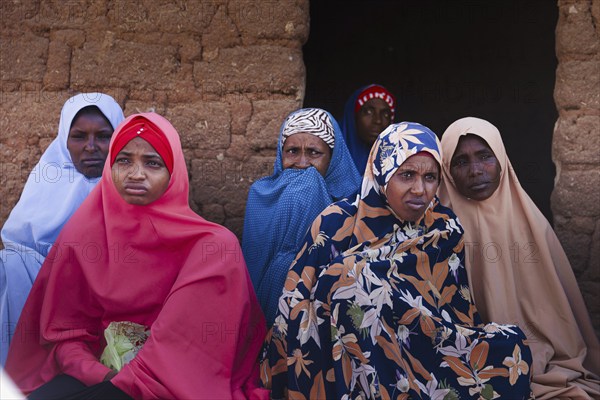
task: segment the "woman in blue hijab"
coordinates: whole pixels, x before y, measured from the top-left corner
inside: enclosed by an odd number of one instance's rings
[[[357,169],[362,176],[364,174],[369,153],[373,144],[380,133],[390,124],[394,121],[396,100],[392,93],[382,86],[375,84],[362,87],[354,92],[345,105],[343,118],[341,122],[341,127],[344,138],[355,164]]]
[[[296,111],[289,115],[281,127],[273,175],[260,179],[251,186],[248,196],[242,242],[242,248],[252,281],[269,327],[273,323],[279,299],[289,267],[298,251],[308,228],[316,216],[331,203],[354,194],[360,187],[361,178],[355,168],[337,123],[329,113],[321,109],[308,108]]]

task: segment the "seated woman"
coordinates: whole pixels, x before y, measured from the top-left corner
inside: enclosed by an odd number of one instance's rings
[[[382,86],[375,84],[362,87],[354,92],[345,104],[344,113],[340,126],[345,140],[360,175],[364,174],[370,150],[378,135],[390,124],[394,121],[396,100],[392,93]]]
[[[486,120],[470,117],[460,119],[450,125],[442,136],[443,166],[444,179],[439,192],[442,203],[451,206],[458,216],[465,229],[467,261],[466,265],[476,305],[484,320],[517,324],[527,332],[533,356],[532,377],[532,389],[537,399],[564,398],[600,398],[600,348],[570,264],[551,226],[521,186],[509,160],[499,130]]]
[[[264,320],[252,288],[236,237],[222,226],[206,221],[191,210],[188,204],[188,175],[178,134],[167,120],[154,113],[131,115],[115,131],[101,181],[64,227],[41,269],[19,321],[5,369],[20,388],[32,398],[151,398],[172,399],[269,397],[267,391],[258,388],[258,355],[265,332]],[[128,330],[133,338],[105,348],[108,339]],[[134,345],[137,350],[120,357],[120,351]]]
[[[8,218],[1,232],[4,249],[0,253],[0,364],[4,365],[11,339],[20,314],[30,289],[45,258],[63,226],[98,182],[108,151],[108,145],[114,129],[123,119],[123,111],[111,96],[99,93],[83,93],[68,99],[62,109],[57,137],[48,147],[28,178],[20,198]]]
[[[273,175],[259,180],[252,185],[248,194],[242,243],[242,247],[252,281],[262,308],[266,316],[268,326],[272,325],[287,272],[312,221],[329,203],[355,193],[359,189],[360,178],[353,164],[336,121],[328,112],[320,109],[310,108],[296,111],[287,117],[281,129]]]
[[[529,368],[531,355],[523,334],[517,326],[492,324],[483,325],[472,301],[464,265],[464,245],[462,228],[451,210],[440,205],[435,195],[441,176],[438,138],[427,128],[416,123],[404,122],[391,125],[379,137],[372,149],[360,193],[355,197],[332,204],[317,217],[288,275],[274,326],[267,335],[267,345],[260,371],[263,385],[272,389],[272,398],[278,398],[287,395],[291,398],[398,399],[529,398]]]

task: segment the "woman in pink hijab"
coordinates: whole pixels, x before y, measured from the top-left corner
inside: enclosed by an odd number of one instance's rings
[[[254,294],[238,242],[233,234],[221,226],[204,220],[190,209],[188,203],[188,175],[178,133],[167,120],[154,113],[131,115],[115,130],[101,181],[65,226],[44,263],[25,306],[9,352],[6,369],[22,391],[34,398],[132,398],[220,399],[268,398],[268,392],[257,388],[257,358],[265,332],[265,322]],[[123,336],[111,343],[116,334],[128,333],[128,350],[123,356]]]

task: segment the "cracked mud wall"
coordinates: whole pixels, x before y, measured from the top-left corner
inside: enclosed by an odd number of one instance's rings
[[[551,200],[555,230],[570,260],[591,315],[596,331],[600,336],[600,0],[560,0],[558,4],[559,10],[559,19],[556,31],[556,52],[559,62],[556,74],[556,83],[554,95],[559,117],[556,123],[553,140],[553,160],[556,166],[555,186]]]
[[[288,113],[302,105],[306,78],[301,49],[309,33],[308,0],[266,1],[204,0],[1,0],[0,5],[0,190],[2,194],[0,221],[2,225],[19,197],[29,173],[57,132],[60,111],[64,101],[76,93],[96,91],[108,93],[120,103],[126,115],[153,110],[169,118],[181,136],[190,175],[190,202],[193,209],[208,219],[225,225],[241,236],[247,190],[255,179],[271,173],[280,123]],[[40,171],[43,180],[50,171]]]

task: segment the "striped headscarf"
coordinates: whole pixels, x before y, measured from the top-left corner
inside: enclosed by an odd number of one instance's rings
[[[290,115],[284,123],[284,127],[282,133],[281,147],[283,147],[286,139],[290,136],[299,133],[307,133],[320,138],[332,149],[333,149],[335,141],[334,128],[327,112],[321,109],[315,108],[306,108]]]
[[[249,190],[243,231],[242,248],[252,282],[269,326],[273,323],[287,272],[302,243],[307,230],[317,215],[332,202],[352,195],[360,189],[361,178],[356,169],[347,148],[336,120],[325,109],[298,109],[285,119],[280,131],[273,175],[264,177],[255,182]],[[296,118],[297,114],[305,117],[309,114],[311,121],[320,121],[323,126],[331,125],[331,134],[335,136],[335,143],[326,175],[322,176],[313,166],[305,169],[284,168],[282,161],[284,134],[291,131],[289,122],[294,120],[293,127],[306,126],[306,118]],[[294,133],[306,132],[306,130],[299,130]]]
[[[362,107],[365,103],[372,99],[378,98],[384,101],[390,108],[392,115],[392,122],[395,115],[395,98],[393,94],[388,90],[381,85],[373,84],[363,89],[357,96],[354,106],[354,113],[357,113]]]

